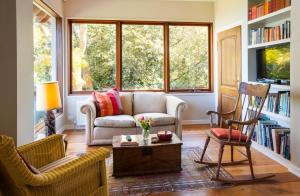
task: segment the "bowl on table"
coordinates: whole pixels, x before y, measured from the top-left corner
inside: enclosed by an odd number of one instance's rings
[[[173,135],[171,131],[159,131],[157,134],[158,137],[160,141],[170,141],[172,137],[172,135]]]

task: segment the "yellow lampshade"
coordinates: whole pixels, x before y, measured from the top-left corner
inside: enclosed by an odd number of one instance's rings
[[[54,81],[55,82],[49,82],[41,83],[36,86],[36,110],[41,111],[47,111],[61,108],[61,100],[58,82]]]

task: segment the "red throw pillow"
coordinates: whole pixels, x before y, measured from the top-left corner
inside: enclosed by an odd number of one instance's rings
[[[115,89],[110,90],[110,91],[102,93],[94,91],[93,94],[92,94],[97,107],[97,116],[101,116],[99,117],[105,116],[118,115],[123,113],[123,108],[121,104],[121,99],[120,101],[119,92]]]

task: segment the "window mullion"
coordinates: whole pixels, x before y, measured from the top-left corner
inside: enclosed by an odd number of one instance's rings
[[[164,25],[164,88],[165,92],[169,92],[170,86],[169,82],[170,80],[169,75],[170,77],[169,70],[169,25],[170,24],[166,23]]]
[[[122,27],[121,22],[117,22],[116,27],[116,86],[121,92],[122,88]]]

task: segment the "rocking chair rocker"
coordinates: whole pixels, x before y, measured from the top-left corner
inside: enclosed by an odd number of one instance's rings
[[[217,167],[216,177],[211,180],[227,183],[232,183],[236,184],[247,183],[264,180],[276,176],[273,174],[268,174],[263,176],[257,177],[254,174],[250,149],[252,136],[257,122],[270,88],[270,84],[252,84],[241,82],[239,88],[239,95],[233,111],[225,113],[221,113],[213,111],[208,111],[206,115],[210,115],[210,121],[211,129],[207,133],[207,137],[203,151],[199,160],[195,160],[196,163],[208,165]],[[237,165],[247,161],[249,162],[251,174],[251,179],[224,179],[220,178],[220,166]],[[211,138],[220,144],[219,155],[218,162],[209,162],[203,161],[204,155]],[[245,147],[247,154],[245,155],[247,159],[238,161],[234,161],[233,155],[234,147],[236,146]],[[222,163],[222,159],[224,148],[226,145],[231,147],[231,162]],[[213,115],[217,115],[218,119],[217,126],[213,123]],[[224,123],[228,128],[223,128]]]

